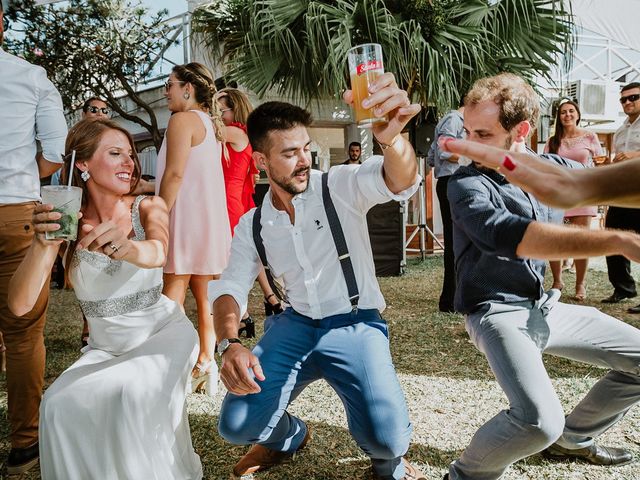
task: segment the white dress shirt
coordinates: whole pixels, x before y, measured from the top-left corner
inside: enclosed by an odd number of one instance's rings
[[[0,204],[13,204],[40,200],[40,180],[36,156],[37,152],[36,139],[40,141],[44,158],[51,163],[62,163],[67,129],[61,98],[53,84],[48,80],[45,70],[7,53],[0,48],[0,69],[1,74],[0,100]]]
[[[615,132],[613,141],[615,154],[632,151],[640,151],[640,116],[632,123],[630,123],[628,116],[619,129]]]
[[[284,286],[289,304],[299,313],[315,319],[350,312],[351,308],[346,284],[322,201],[321,171],[311,170],[307,191],[295,196],[292,201],[295,212],[295,225],[291,224],[288,214],[274,208],[270,189],[265,197],[262,208],[262,235],[268,263],[275,280]],[[365,213],[374,205],[392,200],[406,200],[417,190],[420,178],[408,189],[396,195],[387,188],[382,175],[383,156],[374,156],[361,165],[342,165],[331,168],[328,180],[329,189],[341,224],[352,261],[360,297],[357,308],[385,310],[385,303],[376,278]],[[246,311],[248,295],[261,266],[252,234],[253,209],[242,217],[235,230],[229,263],[220,279],[209,283],[209,298],[211,303],[224,294],[233,296],[242,312]]]

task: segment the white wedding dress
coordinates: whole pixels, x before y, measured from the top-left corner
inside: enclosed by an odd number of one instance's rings
[[[46,391],[40,409],[40,459],[42,478],[46,480],[101,480],[202,479],[201,461],[192,446],[185,402],[191,371],[198,355],[198,336],[193,326],[176,303],[162,295],[162,268],[143,269],[127,262],[114,260],[100,253],[79,250],[74,253],[70,274],[75,292],[89,324],[90,338],[81,358],[63,373]],[[138,207],[143,197],[137,197],[132,209],[132,222],[136,240],[143,240],[145,234],[139,218]]]

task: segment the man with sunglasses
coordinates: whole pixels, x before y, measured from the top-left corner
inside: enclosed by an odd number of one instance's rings
[[[6,346],[8,412],[9,438],[12,446],[6,463],[8,475],[20,475],[38,464],[38,431],[39,409],[44,383],[45,349],[43,336],[49,293],[47,281],[32,311],[22,316],[16,316],[9,309],[7,303],[8,286],[13,274],[24,257],[33,239],[32,215],[36,204],[40,202],[40,178],[49,176],[60,168],[67,132],[61,97],[44,70],[0,49],[0,69],[2,80],[0,92],[0,327]],[[2,3],[0,1],[0,44],[3,36],[5,26]],[[41,142],[41,153],[37,150],[36,138]],[[0,350],[4,349],[0,337]]]
[[[82,109],[82,119],[106,119],[110,118],[110,109],[105,101],[98,97],[91,97],[84,102]]]
[[[620,101],[627,118],[619,129],[615,133],[613,141],[615,156],[612,163],[617,163],[640,158],[640,83],[634,82],[622,87]],[[603,303],[618,303],[628,298],[636,297],[637,293],[635,281],[631,274],[631,261],[625,257],[620,255],[606,257],[609,281],[614,287],[613,293],[608,297],[602,300]],[[605,224],[606,228],[640,232],[640,208],[626,208],[611,206],[608,211]],[[628,309],[629,313],[640,313],[640,305]]]

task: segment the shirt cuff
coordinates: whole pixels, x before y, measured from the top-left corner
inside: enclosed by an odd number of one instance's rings
[[[240,309],[240,318],[244,315],[247,310],[248,305],[248,297],[242,293],[242,290],[231,282],[223,280],[213,280],[208,283],[208,295],[209,303],[212,304],[220,297],[224,295],[229,295],[233,297]]]
[[[54,140],[52,139],[48,139],[44,141],[41,140],[42,150],[42,155],[46,161],[53,163],[57,163],[62,164],[64,160],[63,158],[65,149],[65,144],[66,136],[59,139]]]
[[[416,181],[408,188],[398,193],[391,192],[384,181],[383,172],[383,168],[384,156],[376,155],[371,157],[360,166],[357,174],[363,181],[359,182],[360,187],[367,198],[393,200],[400,202],[407,200],[414,195],[418,188],[422,179],[420,175],[417,175]]]

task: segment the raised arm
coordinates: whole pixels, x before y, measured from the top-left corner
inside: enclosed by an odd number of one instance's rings
[[[53,231],[60,228],[59,224],[45,222],[53,222],[61,218],[62,214],[58,212],[52,212],[54,205],[46,204],[36,206],[33,217],[33,224],[35,232],[35,236],[27,253],[10,281],[8,291],[8,308],[17,316],[23,316],[32,310],[43,288],[49,288],[45,285],[63,240],[45,240],[45,231]]]
[[[370,96],[361,103],[364,108],[370,108],[376,106],[375,114],[379,116],[388,115],[389,122],[373,127],[372,133],[383,148],[384,162],[383,170],[385,182],[392,193],[399,193],[409,188],[415,183],[418,173],[415,153],[410,143],[402,137],[401,132],[412,117],[419,113],[421,108],[419,104],[411,104],[406,92],[398,87],[393,74],[387,72],[379,77],[369,88]],[[353,102],[353,96],[351,90],[347,90],[344,95],[344,100],[349,104]]]

